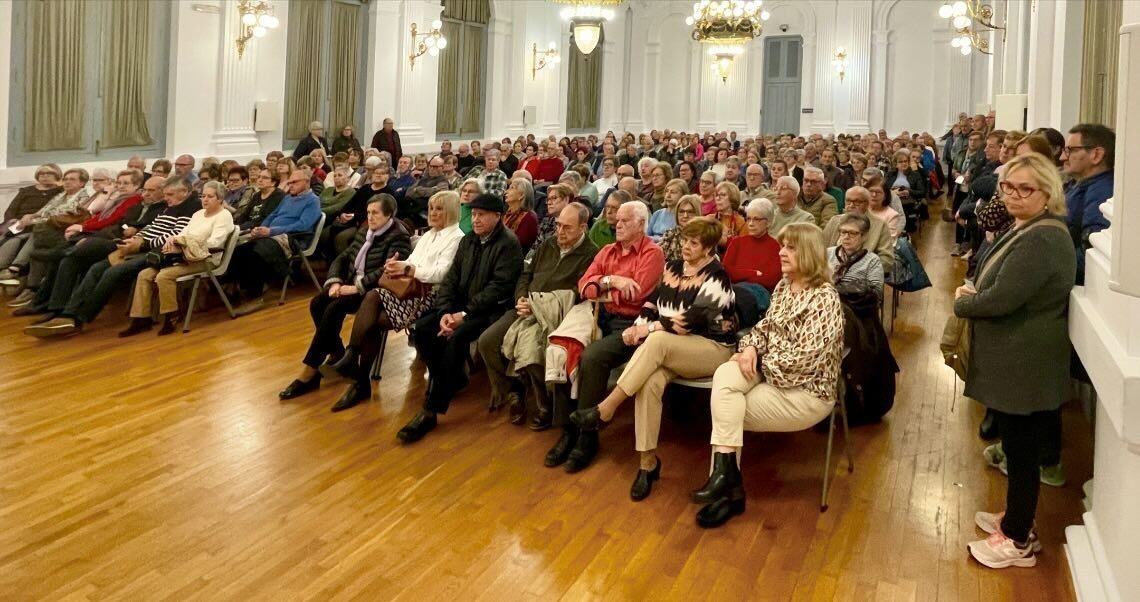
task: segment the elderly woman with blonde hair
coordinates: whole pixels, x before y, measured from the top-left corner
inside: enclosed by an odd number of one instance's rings
[[[844,319],[839,296],[831,282],[821,231],[814,223],[791,223],[779,232],[782,279],[777,285],[765,317],[739,342],[737,354],[717,369],[713,377],[711,400],[713,469],[705,485],[693,493],[692,501],[706,505],[697,514],[697,525],[707,528],[717,527],[744,511],[745,495],[738,457],[743,444],[743,431],[786,432],[805,429],[817,423],[830,413],[835,402],[843,336]]]

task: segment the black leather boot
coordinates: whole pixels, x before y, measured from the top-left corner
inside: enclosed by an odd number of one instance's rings
[[[693,494],[694,500],[699,496],[706,499],[709,494],[715,494],[697,514],[696,521],[701,528],[714,528],[722,525],[734,516],[743,513],[745,506],[745,492],[743,487],[742,476],[736,464],[736,453],[715,453],[714,458],[714,469],[705,488]]]
[[[577,428],[571,425],[566,425],[563,429],[561,437],[558,441],[547,453],[544,460],[544,466],[552,468],[564,464],[577,442],[579,432]]]
[[[998,428],[993,410],[987,408],[984,416],[979,428],[979,437],[986,441],[996,440],[999,436]]]
[[[570,453],[564,465],[566,472],[571,473],[576,473],[588,467],[595,457],[598,450],[598,435],[597,431],[581,431],[579,435],[578,440],[574,448]]]
[[[713,469],[703,487],[692,492],[691,498],[694,503],[707,504],[721,497],[734,483],[732,479],[735,477],[738,483],[740,474],[736,462],[736,453],[713,453]]]

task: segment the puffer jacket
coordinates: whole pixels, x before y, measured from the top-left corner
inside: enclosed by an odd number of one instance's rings
[[[523,268],[523,252],[515,235],[500,222],[485,242],[473,231],[464,235],[460,241],[454,262],[437,289],[435,308],[450,313],[465,311],[469,317],[477,317],[500,314],[513,304],[513,294]]]
[[[328,270],[329,277],[325,283],[326,287],[335,283],[352,282],[361,294],[376,286],[383,273],[384,264],[393,253],[397,253],[400,259],[406,259],[411,253],[411,239],[401,223],[393,218],[392,225],[384,233],[374,238],[371,246],[366,253],[363,274],[356,274],[354,264],[359,252],[365,242],[368,229],[364,227],[360,228],[349,247],[334,259]]]

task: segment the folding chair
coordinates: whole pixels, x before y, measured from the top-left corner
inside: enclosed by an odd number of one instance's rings
[[[373,363],[370,376],[372,380],[378,381],[382,379],[381,372],[381,368],[385,354],[389,331],[387,330],[381,330],[379,344],[379,352],[376,359]]]
[[[850,348],[844,348],[841,357],[841,367],[837,385],[837,399],[830,416],[828,430],[828,436],[823,468],[823,478],[820,509],[821,513],[826,512],[828,508],[827,500],[829,489],[831,470],[831,456],[837,415],[841,416],[844,435],[844,444],[848,465],[848,473],[854,473],[854,463],[850,443],[850,437],[847,412],[845,402],[845,390],[842,369],[842,362],[850,352]]]
[[[176,279],[176,283],[191,282],[192,286],[190,298],[187,306],[182,330],[184,333],[189,331],[192,314],[196,305],[198,291],[203,280],[209,279],[223,302],[231,318],[236,318],[236,314],[218,279],[226,273],[240,237],[240,230],[236,225],[227,238],[219,263],[215,268],[205,271],[183,276]]]
[[[311,241],[307,247],[294,255],[290,260],[289,271],[284,280],[279,299],[279,305],[284,305],[287,289],[292,279],[292,274],[295,267],[295,263],[299,260],[318,290],[322,288],[320,281],[316,276],[308,259],[316,252],[318,246],[321,233],[326,220],[326,215],[322,213],[315,227]]]

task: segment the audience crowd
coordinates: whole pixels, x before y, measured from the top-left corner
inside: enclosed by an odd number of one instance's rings
[[[927,133],[738,137],[736,132],[701,134],[671,131],[460,142],[445,140],[434,154],[405,153],[393,121],[386,118],[365,149],[348,124],[329,143],[318,121],[290,154],[277,151],[244,164],[186,155],[151,162],[133,156],[121,172],[42,165],[6,209],[0,242],[0,284],[21,290],[8,305],[33,320],[24,332],[42,338],[80,334],[118,291],[130,291],[129,324],[118,336],[137,336],[161,321],[158,336],[173,334],[179,310],[179,279],[225,266],[223,293],[241,316],[262,309],[268,286],[291,277],[302,254],[325,266],[326,278],[309,305],[315,329],[298,376],[279,393],[284,400],[315,391],[332,371],[349,380],[333,411],[346,410],[369,398],[388,331],[406,330],[430,376],[422,408],[396,435],[409,445],[429,434],[469,382],[472,359],[480,356],[491,384],[490,408],[508,407],[511,423],[560,432],[543,463],[573,473],[587,468],[599,453],[602,430],[632,396],[638,468],[629,493],[635,501],[648,497],[663,468],[657,450],[665,388],[676,379],[711,383],[712,461],[706,484],[692,493],[700,526],[716,527],[745,510],[740,456],[744,431],[801,431],[829,418],[842,388],[857,393],[847,410],[855,424],[878,421],[893,403],[895,365],[878,317],[901,243],[919,232],[934,199],[948,195],[942,218],[956,223],[954,254],[968,261],[968,280],[957,289],[954,312],[972,325],[965,393],[988,407],[981,436],[1002,439],[984,450],[985,461],[1009,475],[1005,512],[977,514],[977,525],[992,536],[969,545],[971,554],[988,567],[1032,566],[1040,548],[1033,525],[1039,483],[1062,485],[1059,408],[1065,397],[1070,350],[1064,312],[1069,289],[1082,282],[1090,236],[1109,225],[1098,206],[1112,194],[1115,134],[1103,125],[1080,124],[1065,136],[1049,127],[1027,132],[996,130],[991,116],[965,114],[939,139]],[[341,341],[342,322],[354,313],[351,336]]]

